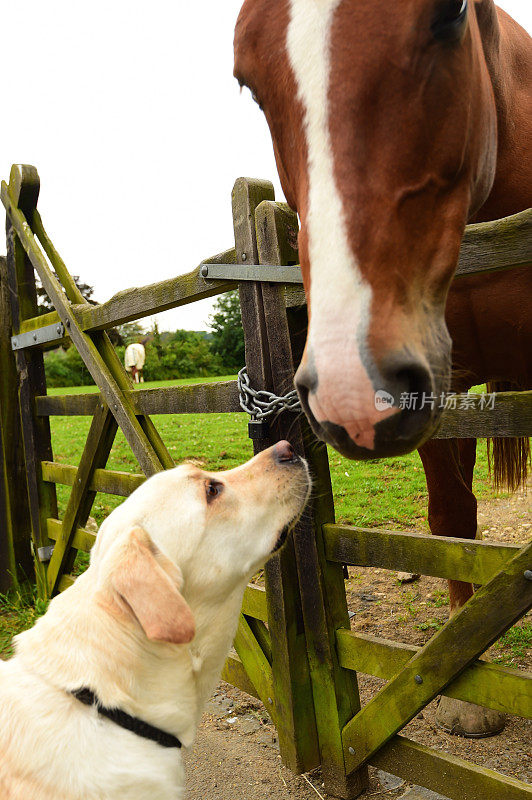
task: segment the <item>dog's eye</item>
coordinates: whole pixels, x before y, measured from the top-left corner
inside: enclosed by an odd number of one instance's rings
[[[214,480],[210,479],[205,482],[205,486],[207,501],[210,502],[222,492],[223,488],[223,484],[221,482]]]
[[[458,39],[461,35],[467,18],[468,0],[444,0],[439,6],[435,19],[431,27],[433,35],[438,39],[444,41],[452,41]]]

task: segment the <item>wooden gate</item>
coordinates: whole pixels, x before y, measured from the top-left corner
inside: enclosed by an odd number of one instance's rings
[[[532,606],[532,548],[336,526],[326,447],[313,436],[304,418],[281,414],[254,446],[256,452],[285,437],[308,459],[317,486],[312,506],[284,549],[270,559],[265,570],[265,588],[247,587],[233,653],[227,660],[223,678],[262,700],[277,728],[282,758],[295,772],[321,766],[327,792],[343,798],[356,798],[365,787],[369,763],[460,800],[524,800],[532,795],[526,784],[400,737],[399,731],[439,693],[532,718],[531,676],[482,661],[481,654]],[[236,381],[200,386],[133,390],[105,331],[114,326],[239,287],[246,346],[246,365],[252,386],[282,395],[290,389],[305,341],[306,311],[301,285],[283,283],[290,271],[271,272],[274,266],[297,265],[297,219],[287,206],[275,203],[271,183],[239,179],[232,192],[235,247],[203,263],[189,274],[139,289],[125,290],[100,306],[86,303],[47,234],[36,208],[40,182],[34,167],[13,166],[9,184],[2,183],[1,198],[7,212],[7,265],[0,264],[0,447],[0,519],[6,533],[0,537],[0,579],[29,571],[31,541],[40,595],[50,597],[73,583],[71,571],[77,551],[89,551],[96,537],[84,528],[97,491],[126,497],[148,476],[174,464],[149,415],[240,411]],[[384,567],[473,582],[483,587],[422,649],[351,632],[343,576],[343,564]],[[526,212],[503,221],[467,228],[457,274],[531,264],[532,213]],[[528,435],[532,430],[531,392],[497,394],[497,410],[446,410],[438,437]],[[100,389],[100,393],[50,397],[46,393],[42,350],[69,337]],[[87,415],[93,419],[78,467],[54,463],[49,422],[51,415]],[[133,475],[104,469],[119,426],[143,470]],[[364,708],[360,707],[356,672],[383,677],[389,682]],[[35,271],[56,310],[37,317]],[[72,486],[64,518],[57,516],[56,484]],[[231,279],[215,279],[217,265],[235,265]]]

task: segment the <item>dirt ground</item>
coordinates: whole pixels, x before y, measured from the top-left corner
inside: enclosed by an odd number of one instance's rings
[[[260,703],[222,682],[207,707],[193,751],[187,755],[187,800],[298,800],[327,799],[319,771],[303,776],[294,776],[281,762],[274,728]],[[384,570],[352,568],[346,585],[349,609],[353,612],[352,629],[395,640],[421,645],[445,622],[448,612],[448,600],[445,581],[427,577],[408,584],[400,584],[394,574]],[[405,735],[419,742],[526,781],[532,781],[532,725],[524,719],[508,716],[505,730],[498,736],[480,740],[469,740],[446,734],[435,725],[436,700],[404,729]],[[479,524],[485,539],[524,544],[532,534],[532,512],[530,493],[479,503]],[[375,800],[434,800],[439,796],[371,768],[369,788],[363,797]],[[512,647],[510,642],[502,648],[490,650],[490,658],[503,659],[504,665],[531,671],[532,655],[529,647]],[[362,702],[366,703],[384,683],[380,680],[366,675],[358,675]]]

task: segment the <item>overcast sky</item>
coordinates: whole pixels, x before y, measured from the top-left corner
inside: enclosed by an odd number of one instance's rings
[[[268,129],[260,111],[232,77],[232,34],[242,0],[150,0],[93,0],[88,4],[65,0],[5,0],[2,11],[3,112],[0,139],[0,177],[8,179],[11,162],[33,163],[41,176],[40,208],[45,226],[71,272],[95,287],[95,298],[101,302],[128,286],[139,286],[189,271],[203,259],[233,245],[230,193],[235,179],[242,175],[271,179],[281,197]],[[208,300],[158,315],[160,329],[206,329],[212,301]],[[499,3],[531,32],[532,26],[531,0],[505,0]]]

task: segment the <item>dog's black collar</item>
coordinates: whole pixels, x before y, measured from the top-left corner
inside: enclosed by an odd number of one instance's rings
[[[136,734],[142,737],[153,741],[164,747],[171,748],[182,748],[182,743],[178,738],[152,725],[130,715],[119,709],[110,709],[103,706],[95,694],[89,688],[81,688],[70,693],[84,704],[90,706],[95,706],[99,714],[109,719],[119,726]]]

